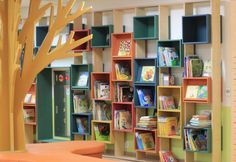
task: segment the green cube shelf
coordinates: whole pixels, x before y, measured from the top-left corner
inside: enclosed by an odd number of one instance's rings
[[[156,15],[152,15],[154,16],[142,16],[134,17],[133,20],[133,25],[134,39],[137,40],[145,40],[154,39],[158,39],[158,16]]]
[[[104,25],[102,26],[93,26],[91,30],[91,32],[93,35],[92,43],[91,44],[92,48],[109,48],[111,45],[111,33],[113,33],[113,25]]]

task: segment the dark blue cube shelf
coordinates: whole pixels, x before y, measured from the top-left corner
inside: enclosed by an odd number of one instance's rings
[[[93,38],[91,42],[92,49],[93,48],[109,48],[111,45],[111,33],[113,33],[113,25],[105,25],[101,26],[93,26],[91,29],[91,33],[93,34]]]
[[[37,26],[36,29],[36,46],[39,47],[40,47],[46,36],[48,32],[49,27],[47,26]]]

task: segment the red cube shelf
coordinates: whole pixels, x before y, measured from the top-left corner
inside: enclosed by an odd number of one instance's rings
[[[212,82],[211,77],[192,77],[190,78],[184,78],[183,81],[183,102],[188,103],[202,103],[209,104],[211,103],[212,95]],[[200,85],[207,86],[208,96],[206,99],[198,98],[186,98],[187,86],[196,86],[194,85],[198,86],[202,86]]]
[[[89,29],[86,29],[82,30],[75,30],[74,33],[75,31],[73,39],[76,41],[90,35],[91,33]],[[86,52],[91,51],[91,41],[89,41],[85,43],[80,45],[80,46],[77,47],[73,49],[73,51],[80,52]]]
[[[135,111],[134,106],[132,102],[113,102],[112,105],[112,128],[114,131],[127,132],[133,132],[135,123]],[[129,129],[125,129],[115,128],[116,118],[117,118],[115,112],[118,111],[123,111],[121,110],[128,111],[129,111],[131,115],[131,128]]]

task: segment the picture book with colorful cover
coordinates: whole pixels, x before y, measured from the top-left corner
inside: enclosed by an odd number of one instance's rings
[[[138,133],[137,131],[135,134],[137,149],[140,150],[144,150],[144,149],[140,135],[139,131]]]
[[[119,123],[120,129],[131,129],[132,127],[132,116],[130,111],[123,111],[119,112]]]
[[[146,150],[150,150],[155,149],[155,144],[153,136],[154,135],[150,132],[146,132],[148,133],[140,133],[141,140],[143,145],[143,149]]]
[[[93,108],[94,114],[94,120],[110,120],[112,119],[111,115],[112,117],[111,110],[112,110],[111,106],[111,102],[107,101],[93,101],[95,102],[94,105],[94,110]]]
[[[155,71],[155,66],[142,66],[142,70],[140,80],[142,82],[153,82],[154,80],[156,69]]]
[[[118,56],[129,56],[130,55],[131,47],[131,41],[129,40],[121,40],[120,43],[118,54]]]
[[[190,86],[191,85],[187,86],[186,95],[185,97],[191,99],[196,99],[198,96],[198,92],[199,86],[192,85]]]
[[[95,122],[94,127],[95,140],[100,141],[109,141],[110,139],[110,125],[106,123],[96,123]]]
[[[115,64],[116,78],[118,80],[130,80],[131,78],[131,68],[129,64],[127,63],[117,63]]]
[[[154,100],[154,98],[152,90],[147,88],[143,88],[141,89],[137,89],[137,92],[139,100],[140,106],[153,106],[154,104],[153,98]]]
[[[79,72],[78,80],[77,85],[77,86],[82,87],[88,86],[87,85],[88,81],[89,73],[85,71],[86,72]]]
[[[159,96],[159,109],[166,110],[172,109],[176,109],[177,107],[175,105],[175,101],[173,96]]]
[[[208,97],[208,91],[207,86],[199,86],[197,98],[207,99]]]
[[[171,151],[159,151],[160,162],[178,162],[178,161],[175,157]]]
[[[77,117],[76,119],[76,123],[78,131],[78,133],[83,134],[88,133],[88,118],[86,117]]]

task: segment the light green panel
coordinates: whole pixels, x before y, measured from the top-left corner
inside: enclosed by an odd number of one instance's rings
[[[182,142],[184,141],[180,140],[176,140],[174,139],[172,140],[171,141],[171,147],[172,151],[178,160],[179,159],[183,159],[184,155],[183,145]]]
[[[135,151],[134,148],[134,134],[132,133],[126,133],[125,139],[126,143],[125,141],[126,150],[124,151],[129,152],[134,152]]]

